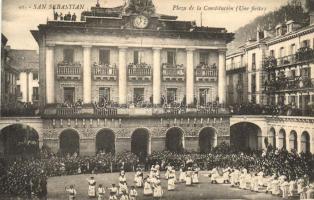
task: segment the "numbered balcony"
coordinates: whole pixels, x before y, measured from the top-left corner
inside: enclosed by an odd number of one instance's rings
[[[81,78],[81,64],[79,63],[70,63],[60,62],[62,63],[58,63],[57,68],[57,79],[60,80],[80,80]]]
[[[185,81],[185,71],[183,65],[179,65],[163,64],[162,67],[162,73],[163,81]]]
[[[128,77],[129,81],[140,81],[138,80],[145,81],[151,81],[152,77],[152,70],[151,66],[145,63],[137,64],[130,63],[128,66]]]
[[[108,64],[103,65],[97,64],[95,63],[93,66],[92,71],[93,69],[93,76],[94,80],[101,80],[116,81],[117,77],[117,69],[116,65],[112,65]]]
[[[215,65],[210,65],[212,66],[205,64],[201,64],[196,67],[195,72],[196,81],[200,82],[204,82],[217,81],[218,73],[218,72]]]

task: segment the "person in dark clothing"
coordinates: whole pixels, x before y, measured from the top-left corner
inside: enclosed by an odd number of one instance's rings
[[[47,200],[47,181],[45,177],[41,177],[43,178],[40,180],[40,190],[39,199],[45,200],[46,198]]]
[[[74,12],[72,16],[72,21],[76,21],[76,14]]]
[[[57,12],[54,12],[54,20],[58,20],[59,15],[58,14]]]

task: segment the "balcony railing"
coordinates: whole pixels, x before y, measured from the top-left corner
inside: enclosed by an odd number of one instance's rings
[[[166,81],[168,80],[183,81],[185,80],[185,71],[183,67],[183,65],[177,65],[167,64],[163,64],[162,67],[162,72],[163,80]]]
[[[272,56],[266,57],[263,61],[263,68],[268,69],[275,69],[287,67],[292,65],[296,65],[301,63],[310,61],[314,60],[314,50],[306,47],[304,48],[300,48],[297,52],[297,53],[286,56],[280,57],[281,58],[276,58]]]
[[[218,72],[216,68],[216,65],[210,65],[212,66],[206,65],[198,65],[195,70],[195,73],[196,81],[213,81],[217,80]]]
[[[62,62],[57,65],[57,78],[60,79],[78,79],[78,81],[81,77],[81,64],[79,63],[71,63],[67,64],[67,63]]]
[[[152,69],[150,65],[146,64],[147,63],[135,64],[132,63],[128,65],[128,74],[129,80],[140,80],[138,79],[147,80],[151,80]]]
[[[34,101],[38,101],[39,99],[39,95],[32,95],[32,100]]]
[[[107,79],[108,80],[116,80],[117,74],[117,69],[116,65],[104,64],[106,65],[100,65],[95,63],[94,65],[93,63],[93,70],[94,80],[100,79],[101,80]]]
[[[292,77],[291,77],[280,78],[282,79],[273,80],[269,81],[264,87],[264,91],[269,93],[284,92],[302,91],[314,88],[314,78],[310,78]]]
[[[94,114],[100,116],[116,116],[117,114],[117,108],[99,108],[95,107],[94,110]]]
[[[228,71],[241,70],[246,68],[247,67],[247,63],[237,62],[239,63],[232,63],[226,66],[226,70]]]
[[[57,115],[62,116],[69,116],[74,115],[81,114],[81,112],[82,108],[80,107],[58,107],[56,110]]]

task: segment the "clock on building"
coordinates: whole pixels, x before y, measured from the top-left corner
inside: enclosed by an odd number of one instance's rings
[[[147,17],[143,15],[139,15],[137,16],[133,19],[133,23],[134,27],[144,29],[142,28],[146,28],[148,25],[149,21]]]

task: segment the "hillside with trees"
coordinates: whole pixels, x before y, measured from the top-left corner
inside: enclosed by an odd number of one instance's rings
[[[244,26],[239,28],[235,33],[235,40],[228,45],[229,52],[231,52],[237,48],[245,43],[248,39],[252,39],[256,38],[256,32],[258,26],[263,30],[273,30],[279,23],[283,23],[289,20],[293,20],[305,26],[309,24],[309,18],[308,14],[309,10],[312,10],[313,5],[310,5],[314,0],[308,0],[303,3],[299,0],[292,0],[288,4],[281,7],[279,9],[256,18],[250,23]]]

